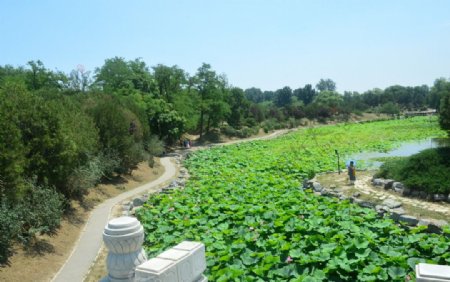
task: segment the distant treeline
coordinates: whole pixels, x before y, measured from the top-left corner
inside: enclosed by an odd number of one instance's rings
[[[139,162],[148,161],[152,164],[153,156],[163,153],[164,146],[176,143],[187,132],[204,136],[214,130],[220,130],[225,134],[246,137],[263,128],[267,131],[275,128],[296,126],[302,118],[324,121],[331,119],[347,120],[352,113],[372,112],[396,114],[403,110],[434,108],[438,110],[441,100],[448,104],[448,100],[443,99],[450,91],[450,81],[438,78],[431,89],[426,85],[414,87],[392,86],[383,90],[379,89],[369,90],[363,93],[351,92],[338,93],[334,82],[329,79],[321,79],[314,88],[310,83],[293,91],[289,86],[273,91],[263,91],[257,88],[243,89],[230,85],[225,75],[219,75],[207,63],[200,66],[195,74],[191,75],[179,67],[160,65],[149,67],[140,59],[128,61],[122,58],[116,57],[107,60],[92,73],[80,66],[68,74],[47,69],[41,61],[29,61],[25,67],[0,66],[0,195],[1,205],[0,216],[1,236],[0,241],[1,259],[6,260],[11,240],[19,239],[26,243],[38,233],[52,233],[58,225],[62,210],[67,207],[69,199],[81,198],[86,191],[104,178],[130,172]]]

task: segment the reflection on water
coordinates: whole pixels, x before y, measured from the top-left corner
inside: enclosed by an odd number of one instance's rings
[[[347,158],[354,160],[361,165],[368,168],[377,168],[381,166],[384,162],[373,160],[374,159],[384,157],[405,157],[413,155],[422,151],[426,149],[433,148],[441,147],[450,146],[450,138],[431,138],[423,140],[408,142],[404,143],[397,148],[385,153],[381,152],[363,152],[351,155]]]

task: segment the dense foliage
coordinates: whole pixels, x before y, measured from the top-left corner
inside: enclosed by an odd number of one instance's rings
[[[391,178],[403,182],[406,186],[412,190],[420,191],[424,191],[430,194],[443,194],[448,195],[450,192],[450,181],[449,177],[450,173],[450,148],[446,147],[441,148],[434,148],[425,150],[415,155],[402,159],[397,159],[389,160],[381,166],[380,171],[377,175],[387,178]]]
[[[0,210],[0,264],[7,263],[9,257],[12,253],[11,249],[13,241],[16,240],[22,243],[27,247],[33,244],[37,234],[54,234],[59,226],[63,210],[64,200],[60,194],[52,189],[46,187],[38,186],[33,183],[28,183],[27,192],[25,196],[13,203],[5,198],[0,199],[1,203]]]
[[[131,60],[115,57],[105,60],[104,64],[92,73],[79,66],[68,74],[50,70],[40,61],[29,61],[25,67],[0,66],[0,199],[6,208],[1,210],[3,218],[12,212],[19,217],[18,210],[11,209],[42,189],[55,192],[54,199],[63,194],[65,205],[72,199],[81,199],[88,189],[96,184],[103,178],[119,173],[129,173],[139,161],[153,162],[152,156],[164,152],[163,145],[174,145],[187,132],[207,137],[216,136],[218,130],[230,136],[246,137],[258,133],[261,127],[266,131],[305,124],[304,118],[321,121],[336,120],[346,121],[351,114],[366,111],[396,114],[400,111],[413,109],[436,108],[441,110],[441,125],[448,130],[448,81],[443,78],[437,79],[430,90],[427,86],[407,87],[399,86],[370,90],[364,93],[350,92],[338,93],[336,83],[330,79],[321,79],[314,88],[311,84],[295,89],[286,86],[274,91],[262,91],[256,87],[245,90],[230,85],[225,75],[220,75],[208,64],[202,64],[193,76],[178,67],[159,65],[150,68],[140,59]],[[36,221],[45,225],[28,230],[54,230],[53,220],[48,213],[49,220]],[[322,166],[301,170],[301,176],[320,171]],[[19,239],[17,233],[12,232],[8,239],[0,243],[8,246],[10,239]],[[25,225],[23,220],[16,220],[16,228],[23,229]],[[310,136],[316,136],[313,129]]]
[[[438,79],[433,87],[433,89],[436,94],[437,98],[435,99],[440,99],[440,112],[439,121],[442,128],[447,131],[450,136],[450,80],[442,79]]]
[[[445,235],[426,234],[421,227],[409,230],[396,224],[388,218],[379,218],[373,210],[361,208],[346,201],[317,196],[310,191],[299,190],[302,180],[319,172],[335,170],[335,148],[345,155],[360,150],[388,150],[401,141],[443,135],[434,119],[432,127],[427,119],[412,119],[350,125],[327,126],[301,130],[271,141],[260,141],[210,149],[197,152],[186,161],[191,177],[185,188],[170,195],[159,194],[152,197],[138,216],[146,231],[146,249],[150,255],[154,255],[183,240],[196,240],[205,243],[207,252],[208,278],[214,281],[377,281],[404,281],[406,275],[413,275],[415,264],[421,260],[444,264],[450,263],[450,243]],[[450,230],[446,228],[447,236],[450,236]]]

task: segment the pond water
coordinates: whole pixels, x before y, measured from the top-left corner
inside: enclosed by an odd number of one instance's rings
[[[406,142],[402,144],[398,147],[388,152],[366,152],[356,153],[346,158],[348,159],[355,160],[358,167],[363,168],[363,167],[370,168],[377,168],[381,166],[384,162],[374,159],[385,157],[405,157],[413,155],[422,151],[426,149],[439,147],[450,146],[450,138],[431,138],[423,140]]]

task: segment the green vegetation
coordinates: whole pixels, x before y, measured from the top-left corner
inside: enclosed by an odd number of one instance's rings
[[[225,75],[218,75],[209,64],[203,63],[192,76],[179,67],[159,65],[150,67],[140,59],[131,60],[115,57],[108,59],[92,73],[81,66],[67,74],[47,69],[41,61],[29,61],[25,67],[0,66],[0,199],[2,203],[0,218],[16,218],[14,229],[8,223],[0,226],[2,242],[0,246],[9,246],[12,239],[21,241],[23,230],[38,230],[26,233],[53,232],[58,226],[49,213],[42,216],[49,218],[37,222],[44,225],[29,227],[16,208],[41,190],[55,192],[50,197],[57,207],[67,207],[72,199],[80,200],[89,188],[112,175],[128,173],[141,161],[153,162],[153,156],[164,152],[164,145],[174,145],[185,133],[198,134],[205,139],[216,136],[219,129],[229,136],[248,137],[263,128],[265,132],[275,129],[296,127],[302,124],[305,118],[326,122],[330,120],[347,121],[353,113],[359,114],[365,111],[395,114],[399,111],[432,107],[441,110],[440,125],[448,131],[449,83],[447,79],[437,79],[430,90],[426,85],[413,87],[393,86],[384,89],[369,90],[363,93],[351,92],[338,93],[335,82],[330,79],[321,79],[314,88],[311,83],[293,90],[288,85],[275,91],[263,91],[257,88],[244,90],[230,85]],[[295,177],[302,178],[333,167],[333,154],[335,147],[343,154],[365,149],[388,149],[387,145],[379,143],[383,130],[376,136],[360,131],[352,141],[339,137],[347,132],[347,125],[334,129],[332,139],[317,138],[318,134],[326,133],[326,129],[311,129],[306,131],[309,141],[287,141],[287,146],[273,147],[274,156],[286,149],[280,156],[281,161],[294,153],[302,157],[302,164],[291,171]],[[421,138],[421,136],[398,135],[391,132],[389,145],[405,138]],[[310,142],[320,143],[321,150],[310,149]],[[0,247],[1,257],[7,257],[7,247]],[[268,158],[268,163],[276,166],[280,160]],[[39,213],[37,206],[32,206],[29,211]]]
[[[440,101],[439,107],[440,109],[440,114],[439,119],[440,125],[443,129],[447,131],[450,137],[450,81],[442,78],[436,81],[432,89],[434,94],[435,99]]]
[[[150,255],[154,255],[183,240],[196,240],[205,243],[207,252],[208,278],[214,281],[330,281],[404,281],[406,274],[413,275],[415,263],[425,261],[446,264],[450,263],[450,230],[446,229],[446,235],[428,234],[421,228],[410,229],[397,225],[389,218],[378,218],[375,211],[332,198],[314,196],[312,192],[299,189],[302,180],[322,171],[336,170],[334,148],[345,154],[361,150],[388,150],[401,141],[446,135],[437,126],[435,119],[430,127],[429,119],[416,118],[410,119],[360,124],[329,126],[301,130],[274,140],[253,142],[198,151],[186,161],[191,177],[185,188],[168,195],[160,194],[152,197],[138,215],[146,231],[146,249]]]
[[[412,190],[420,191],[424,191],[430,194],[444,194],[446,195],[450,193],[450,180],[448,176],[450,175],[450,148],[446,147],[441,148],[436,148],[425,150],[415,155],[405,158],[390,160],[381,166],[380,170],[377,174],[378,177],[391,178],[403,182],[406,186]]]

